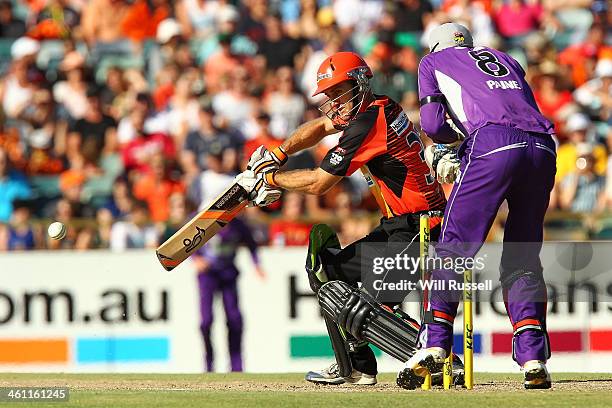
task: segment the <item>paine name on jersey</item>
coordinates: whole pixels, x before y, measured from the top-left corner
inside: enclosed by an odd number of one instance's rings
[[[501,81],[493,80],[487,80],[489,81],[485,81],[490,90],[496,89],[500,89],[505,90],[509,89],[514,90],[521,90],[520,84],[516,81],[512,80],[499,80]]]

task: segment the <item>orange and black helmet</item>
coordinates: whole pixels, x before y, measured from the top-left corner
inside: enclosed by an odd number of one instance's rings
[[[373,77],[371,69],[363,59],[358,55],[352,52],[338,52],[327,58],[321,63],[317,73],[317,88],[313,96],[315,96],[344,81],[351,80],[355,81],[360,86],[367,84],[368,79]]]

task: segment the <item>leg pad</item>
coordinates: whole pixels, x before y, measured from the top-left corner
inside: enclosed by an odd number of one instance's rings
[[[415,352],[418,338],[419,327],[417,323],[404,313],[396,313],[386,306],[375,300],[372,296],[341,281],[332,281],[323,285],[318,292],[318,299],[323,312],[341,327],[353,335],[356,339],[370,342],[388,354],[405,363]]]

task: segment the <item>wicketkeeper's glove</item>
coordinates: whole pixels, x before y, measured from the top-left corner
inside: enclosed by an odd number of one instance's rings
[[[435,144],[426,148],[425,153],[425,160],[429,166],[434,172],[438,181],[442,183],[454,183],[459,173],[460,164],[461,164],[457,154],[457,151],[461,141],[450,144]]]

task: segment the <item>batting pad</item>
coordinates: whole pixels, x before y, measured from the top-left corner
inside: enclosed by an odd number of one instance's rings
[[[391,309],[375,300],[372,296],[341,281],[331,281],[323,285],[318,292],[319,303],[325,314],[341,327],[350,333],[359,340],[370,342],[388,354],[405,363],[415,352],[419,329],[418,324],[405,318],[400,314],[394,313]]]

